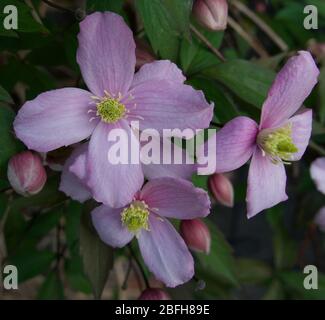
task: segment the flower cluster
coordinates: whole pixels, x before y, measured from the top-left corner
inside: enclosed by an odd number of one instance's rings
[[[141,144],[135,132],[151,128],[160,132],[165,129],[195,130],[208,128],[213,116],[213,105],[209,104],[201,92],[184,83],[185,77],[175,64],[165,60],[146,63],[135,73],[136,62],[135,45],[132,33],[121,17],[112,12],[90,14],[80,23],[79,44],[77,59],[83,78],[88,89],[66,88],[46,92],[25,103],[18,113],[14,123],[15,134],[31,149],[40,152],[47,152],[73,144],[74,150],[64,165],[60,189],[72,198],[81,202],[92,199],[101,204],[91,212],[93,224],[101,239],[112,247],[124,247],[135,237],[138,241],[143,259],[151,272],[168,286],[174,287],[190,280],[194,274],[194,261],[188,248],[208,253],[210,249],[210,236],[208,228],[199,218],[206,217],[210,211],[210,200],[207,192],[195,187],[189,180],[197,165],[175,164],[113,164],[108,160],[109,150],[115,144],[107,137],[115,129],[123,129],[135,148]],[[286,199],[286,175],[283,165],[300,159],[305,151],[311,134],[312,114],[311,110],[300,108],[316,83],[319,72],[309,52],[299,52],[298,56],[292,57],[277,76],[262,108],[261,120],[259,126],[254,120],[241,116],[229,122],[211,138],[216,147],[216,174],[209,179],[210,191],[218,201],[229,207],[233,207],[233,189],[229,179],[222,174],[239,168],[251,158],[248,180],[247,200],[249,217]],[[181,226],[181,238],[168,218],[184,220]],[[203,147],[198,153],[198,162],[205,152]],[[139,128],[132,127],[133,120],[139,121]]]

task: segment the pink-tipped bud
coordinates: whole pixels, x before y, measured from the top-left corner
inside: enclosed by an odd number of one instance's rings
[[[171,298],[168,293],[161,289],[157,288],[148,288],[143,291],[138,299],[139,300],[171,300]]]
[[[135,50],[136,58],[136,67],[137,69],[141,68],[144,64],[152,62],[156,60],[154,56],[154,55],[150,49],[144,42],[137,40],[136,43],[136,52]]]
[[[28,196],[33,195],[39,193],[42,189],[47,179],[46,172],[39,156],[35,154],[30,151],[25,151],[15,155],[11,158],[8,164],[8,172],[7,170],[8,179],[13,189],[19,194],[24,196]]]
[[[225,30],[227,26],[228,10],[228,5],[226,0],[195,0],[193,7],[193,13],[196,18],[201,25],[213,31]]]
[[[215,173],[209,177],[208,184],[209,189],[214,198],[223,205],[229,207],[233,207],[234,203],[234,193],[233,186],[231,182],[228,177],[222,174],[219,174]]]
[[[182,220],[180,226],[180,233],[185,242],[190,249],[194,251],[203,252],[207,254],[210,252],[211,238],[209,229],[203,221],[199,219],[195,219],[191,220]]]
[[[263,1],[259,1],[255,4],[255,8],[258,13],[265,13],[267,10],[267,6],[265,2]]]

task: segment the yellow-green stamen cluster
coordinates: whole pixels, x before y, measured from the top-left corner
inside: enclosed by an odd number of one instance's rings
[[[139,231],[141,229],[149,230],[148,221],[149,213],[148,206],[142,201],[134,201],[128,208],[124,209],[121,216],[122,224],[127,227],[129,231],[135,233]]]
[[[269,155],[274,163],[280,162],[281,160],[288,161],[292,160],[292,155],[298,151],[298,149],[293,142],[292,137],[292,129],[290,124],[286,125],[286,126],[273,130],[266,129],[260,132],[257,139],[258,144],[265,153]]]
[[[106,122],[107,123],[114,123],[116,122],[125,116],[126,110],[125,106],[117,99],[109,97],[105,97],[104,99],[97,103],[97,115],[101,117],[102,121]]]

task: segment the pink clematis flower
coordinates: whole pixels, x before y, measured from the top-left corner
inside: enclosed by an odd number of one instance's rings
[[[185,78],[177,66],[169,61],[157,61],[145,65],[134,75],[136,61],[135,52],[135,45],[132,33],[121,17],[113,13],[95,13],[88,16],[80,23],[79,44],[77,58],[83,78],[90,91],[74,88],[65,88],[42,93],[33,100],[25,103],[15,119],[14,126],[16,134],[29,148],[43,153],[90,138],[87,155],[85,183],[97,201],[106,203],[111,206],[120,207],[130,202],[135,192],[142,186],[144,179],[141,165],[135,164],[112,165],[107,158],[108,150],[113,143],[107,140],[109,132],[115,128],[123,129],[127,132],[130,143],[136,147],[139,143],[130,125],[131,120],[139,120],[140,130],[151,128],[158,130],[180,128],[200,129],[208,127],[213,115],[213,108],[206,101],[202,92],[184,84]]]
[[[166,218],[187,219],[193,219],[208,216],[210,209],[210,201],[208,195],[204,190],[196,188],[189,182],[181,179],[171,178],[158,178],[150,181],[138,192],[134,196],[133,201],[126,206],[116,209],[103,205],[92,211],[92,221],[101,239],[112,247],[123,247],[136,237],[144,260],[149,269],[157,279],[163,282],[170,287],[174,287],[190,280],[194,273],[194,264],[193,259],[184,241],[171,224]]]
[[[310,171],[311,176],[314,181],[316,185],[318,190],[322,193],[325,194],[325,157],[321,157],[319,158],[318,158],[311,164]]]
[[[88,154],[89,143],[85,143],[76,147],[70,156],[66,161],[63,167],[59,190],[65,193],[65,194],[73,199],[82,203],[92,198],[92,193],[90,189],[87,185],[88,172],[87,171],[87,152]],[[163,143],[160,143],[161,148],[159,156],[159,164],[142,164],[142,168],[145,178],[149,180],[157,178],[168,177],[178,178],[190,180],[197,168],[197,164],[186,164],[186,151],[175,145],[173,145],[173,149],[163,148]],[[183,156],[182,163],[177,163],[164,164],[162,160],[163,156],[174,159],[174,150],[179,149]]]
[[[319,71],[310,53],[305,51],[300,51],[298,55],[290,58],[286,64],[278,74],[263,105],[260,123],[259,125],[253,120],[244,116],[237,117],[229,122],[211,138],[215,140],[217,153],[216,158],[216,172],[228,172],[243,166],[251,157],[248,179],[248,187],[246,199],[247,203],[247,215],[249,219],[264,209],[269,208],[287,199],[286,189],[286,175],[284,163],[299,160],[305,152],[310,138],[312,126],[312,110],[306,109],[296,113],[310,93],[317,82]]]

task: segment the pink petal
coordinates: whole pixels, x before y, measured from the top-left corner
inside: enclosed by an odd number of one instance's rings
[[[241,116],[230,121],[221,129],[217,133],[208,139],[215,139],[216,147],[216,157],[215,161],[216,167],[215,171],[219,173],[232,171],[240,167],[248,161],[252,154],[256,144],[256,138],[258,131],[258,126],[252,119]],[[199,163],[202,163],[201,159],[203,152],[203,147],[198,153]],[[206,141],[204,149],[207,149],[208,143]]]
[[[63,192],[74,200],[78,201],[82,203],[87,200],[91,199],[91,195],[90,191],[86,185],[73,173],[69,169],[79,155],[85,153],[87,150],[87,144],[83,144],[75,149],[65,163],[63,168],[59,190]]]
[[[80,24],[80,32],[78,36],[79,42],[79,46],[77,54],[77,60],[81,70],[84,79],[90,91],[98,96],[103,96],[105,89],[111,94],[118,94],[119,92],[123,95],[127,92],[132,82],[135,69],[135,45],[132,32],[121,17],[119,15],[109,12],[102,13],[96,12],[86,17]]]
[[[144,174],[147,179],[153,179],[163,177],[172,177],[177,178],[190,179],[195,172],[197,168],[196,163],[195,165],[193,160],[191,163],[190,155],[186,152],[186,150],[171,142],[170,139],[166,139],[153,136],[151,136],[151,140],[149,139],[142,143],[143,148],[141,149],[142,155],[143,155],[145,149],[144,146],[148,143],[156,142],[158,152],[153,154],[153,163],[144,162],[144,160],[142,156],[142,167]],[[178,161],[176,158],[179,156],[183,157]],[[166,158],[170,162],[166,164]],[[144,133],[142,131],[142,136]]]
[[[158,80],[168,80],[183,84],[186,79],[183,74],[181,70],[173,63],[168,60],[158,60],[160,61],[155,61],[151,63],[148,63],[142,66],[140,70],[135,74],[134,79],[132,84],[132,88],[149,81]]]
[[[284,166],[282,163],[277,164],[273,164],[267,156],[263,156],[261,151],[258,147],[253,155],[249,169],[247,194],[246,198],[247,204],[247,215],[249,219],[263,210],[274,206],[279,203],[288,199],[285,189],[286,187],[286,174]]]
[[[121,207],[131,202],[136,192],[141,188],[144,179],[142,169],[140,164],[131,164],[130,157],[127,164],[113,164],[112,159],[108,159],[108,155],[110,148],[117,143],[108,140],[108,135],[113,128],[122,129],[128,139],[129,146],[122,146],[127,148],[131,146],[136,147],[139,143],[128,125],[125,121],[121,121],[113,125],[109,125],[102,122],[97,126],[92,136],[89,144],[88,161],[88,170],[89,174],[88,181],[88,185],[93,192],[93,196],[98,202],[102,202],[112,207]]]
[[[314,181],[316,185],[318,190],[324,194],[325,194],[325,157],[320,157],[313,161],[310,168],[310,172],[311,176]]]
[[[269,92],[266,100],[263,104],[260,129],[279,126],[296,112],[302,105],[304,101],[308,96],[317,82],[319,71],[310,53],[306,51],[299,51],[299,55],[290,58],[286,64],[278,74]]]
[[[101,205],[93,210],[91,213],[92,219],[93,224],[100,237],[103,242],[113,247],[123,247],[131,241],[134,235],[128,231],[128,229],[122,225],[121,217],[121,213],[124,208],[114,209],[104,205]]]
[[[190,219],[207,216],[210,212],[210,200],[208,194],[203,189],[197,188],[190,182],[182,179],[168,178],[157,178],[159,179],[154,179],[148,182],[143,188],[140,195],[141,199],[145,201],[147,205],[161,216],[180,219]]]
[[[293,155],[292,160],[300,160],[304,153],[308,145],[310,139],[312,128],[312,110],[306,108],[305,111],[290,118],[288,122],[292,124],[292,138],[294,143],[299,151]]]
[[[165,219],[152,215],[149,218],[149,225],[150,231],[142,230],[138,238],[140,250],[144,260],[149,269],[157,279],[165,283],[166,286],[171,287],[175,287],[188,281],[194,276],[194,261],[183,239],[179,235],[171,224]]]
[[[72,173],[78,177],[85,184],[87,184],[88,173],[87,162],[89,144],[88,142],[84,144],[83,143],[83,147],[81,151],[74,157],[74,161],[70,163],[69,170]]]
[[[91,102],[90,93],[84,90],[73,88],[63,88],[46,92],[41,94],[31,101],[26,102],[19,111],[14,123],[14,127],[17,137],[21,140],[31,149],[41,152],[46,152],[78,142],[90,136],[96,125],[96,121],[90,121],[91,116],[86,112],[91,108],[90,104]]]
[[[128,116],[130,120],[135,120],[140,119],[140,130],[151,128],[158,130],[179,128],[181,130],[188,128],[194,130],[208,127],[213,115],[213,106],[207,103],[202,92],[194,90],[191,86],[181,84],[175,81],[165,80],[149,80],[151,81],[143,82],[133,88],[129,93],[134,98],[125,102],[129,112]]]

